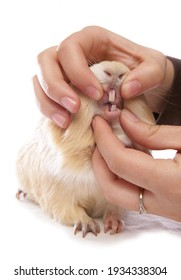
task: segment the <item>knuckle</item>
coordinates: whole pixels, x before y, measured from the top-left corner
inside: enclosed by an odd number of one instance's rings
[[[62,41],[57,48],[57,50],[59,57],[64,58],[64,55],[68,53],[66,52],[69,52],[70,48],[72,47],[74,42],[78,39],[75,38],[77,38],[77,34],[79,34],[79,32],[76,32],[72,34]]]
[[[91,26],[87,26],[82,29],[82,31],[90,33],[89,32],[93,33],[91,32],[94,32],[99,31],[103,29],[103,28],[100,27],[95,25],[89,25]]]
[[[148,123],[146,134],[146,136],[152,137],[156,134],[157,134],[160,129],[161,125],[154,125],[150,124],[150,126]]]
[[[142,137],[142,142],[145,143],[145,140],[148,148],[153,146],[151,145],[159,140],[157,140],[157,135],[158,135],[161,128],[161,125],[157,125],[147,124],[145,132],[144,137]]]
[[[115,174],[121,177],[122,173],[122,171],[121,166],[119,162],[116,158],[116,156],[114,156],[112,160],[111,158],[108,162],[108,166],[111,171]]]
[[[56,95],[55,85],[50,82],[46,83],[48,82],[44,82],[44,83],[43,87],[47,95],[48,96],[52,99],[54,100]]]
[[[37,55],[37,60],[38,64],[42,64],[41,63],[44,59],[46,56],[46,54],[47,50],[45,50],[41,52]]]
[[[40,65],[44,62],[48,63],[47,62],[47,58],[52,58],[54,59],[56,55],[56,51],[57,47],[55,46],[48,48],[44,50],[37,55],[37,61],[39,65],[40,63]]]
[[[91,25],[85,27],[81,30],[83,31],[87,31],[85,32],[89,31],[87,32],[91,31],[96,28],[95,26]]]
[[[68,44],[69,40],[69,37],[67,38],[60,43],[57,49],[58,53],[60,54],[64,53],[67,49],[67,47],[69,43]]]
[[[49,97],[52,101],[53,99],[56,103],[58,100],[57,93],[58,91],[55,83],[54,83],[50,81],[45,81],[43,78],[40,83],[41,83],[41,86],[48,98]]]
[[[60,57],[64,57],[64,54],[68,52],[66,51],[71,48],[73,44],[74,43],[78,42],[82,33],[86,33],[83,35],[86,35],[88,37],[96,34],[102,32],[103,28],[102,28],[98,26],[93,26],[93,25],[91,26],[87,26],[85,27],[81,30],[72,34],[62,41],[59,45],[57,49],[57,51]]]
[[[107,30],[101,27],[94,25],[90,26],[88,26],[83,28],[80,32],[83,32],[85,36],[85,37],[90,38],[96,38],[96,40],[100,38],[103,39],[104,36],[105,38],[105,32],[106,34]]]

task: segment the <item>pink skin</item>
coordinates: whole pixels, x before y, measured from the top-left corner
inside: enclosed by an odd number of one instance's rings
[[[120,89],[118,86],[114,86],[107,84],[102,84],[103,90],[103,95],[99,103],[104,114],[105,119],[108,121],[112,121],[118,119],[119,116],[122,108],[122,99],[120,93]],[[111,102],[109,100],[109,94],[111,90],[115,90],[115,100]],[[116,105],[116,109],[115,111],[111,111],[111,105],[114,105],[112,104]]]

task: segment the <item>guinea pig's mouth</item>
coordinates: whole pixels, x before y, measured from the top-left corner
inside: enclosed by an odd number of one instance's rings
[[[120,106],[117,105],[109,102],[102,107],[104,107],[103,110],[104,114],[106,118],[111,119],[117,118],[120,114],[121,110]]]
[[[112,112],[116,111],[116,110],[121,108],[120,98],[119,100],[116,100],[116,91],[115,89],[111,89],[108,93],[108,104],[107,102],[109,109],[109,111]]]
[[[120,115],[120,111],[122,107],[121,97],[119,91],[115,89],[110,89],[108,90],[104,90],[104,94],[101,100],[100,99],[100,104],[103,110],[103,112],[106,117],[106,118],[110,119],[118,117]]]

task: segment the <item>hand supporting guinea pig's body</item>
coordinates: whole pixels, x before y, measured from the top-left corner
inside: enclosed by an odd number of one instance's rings
[[[134,115],[127,110],[123,110],[120,118],[120,122],[122,126],[131,139],[148,149],[156,150],[169,149],[174,149],[178,151],[173,159],[155,159],[139,151],[127,149],[117,141],[109,127],[103,119],[96,117],[93,122],[94,136],[96,141],[97,147],[93,156],[93,166],[96,177],[108,201],[114,205],[118,205],[130,210],[139,211],[139,199],[140,187],[144,189],[143,203],[147,213],[163,216],[177,221],[181,221],[181,191],[180,187],[181,175],[181,158],[180,151],[181,147],[180,143],[181,131],[181,127],[177,126],[158,126],[147,124],[141,121]],[[112,148],[110,150],[110,144]]]

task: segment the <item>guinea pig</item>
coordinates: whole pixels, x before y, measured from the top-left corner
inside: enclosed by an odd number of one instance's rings
[[[126,108],[133,112],[139,118],[150,123],[154,123],[154,119],[151,111],[143,95],[129,100],[123,100],[120,93],[120,88],[123,81],[130,70],[127,66],[122,63],[113,61],[103,61],[90,67],[102,86],[104,94],[100,101],[93,100],[82,93],[72,85],[70,85],[76,92],[80,98],[81,102],[81,106],[78,112],[72,116],[72,121],[69,127],[65,130],[59,127],[49,119],[42,117],[32,139],[21,148],[18,154],[16,165],[20,188],[17,193],[17,198],[25,197],[37,203],[46,213],[59,222],[74,227],[74,234],[81,230],[83,238],[89,231],[96,235],[100,232],[100,227],[98,223],[95,219],[98,217],[103,217],[104,231],[114,234],[122,231],[124,227],[123,214],[124,210],[107,202],[95,178],[91,162],[92,156],[95,146],[95,142],[91,124],[92,120],[95,115],[100,115],[107,120],[116,135],[125,146],[143,150],[148,153],[148,151],[137,145],[130,140],[123,130],[119,122],[119,116],[122,108]]]

